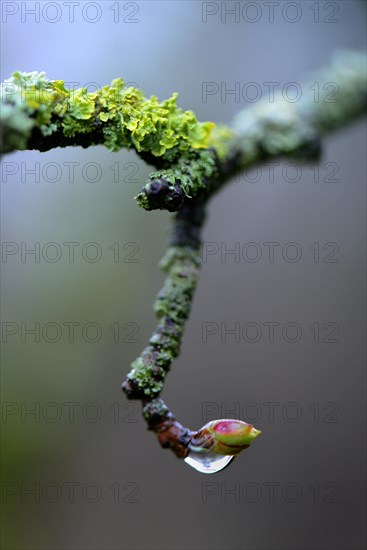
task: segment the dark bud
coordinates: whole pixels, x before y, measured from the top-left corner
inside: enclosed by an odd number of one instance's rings
[[[184,193],[179,184],[179,180],[177,180],[175,186],[163,179],[154,179],[146,185],[144,191],[149,202],[149,209],[166,209],[171,212],[177,211],[182,205],[184,201]]]
[[[166,180],[162,179],[151,180],[151,182],[145,186],[145,193],[148,199],[151,209],[157,209],[164,208],[165,199],[169,191],[169,184]]]
[[[183,191],[179,187],[175,187],[175,189],[170,195],[167,199],[166,204],[167,211],[174,212],[180,209],[183,204],[184,200],[184,195]]]
[[[148,198],[155,197],[158,195],[162,194],[167,192],[169,188],[168,182],[162,179],[158,180],[154,180],[146,186],[146,193],[148,197]]]

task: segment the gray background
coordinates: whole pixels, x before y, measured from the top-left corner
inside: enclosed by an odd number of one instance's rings
[[[141,418],[138,404],[127,402],[119,389],[131,361],[141,352],[155,324],[151,304],[164,279],[156,265],[167,244],[170,215],[165,212],[148,213],[138,209],[133,199],[150,171],[133,152],[110,153],[104,147],[16,153],[3,158],[3,169],[19,171],[2,179],[2,241],[31,246],[57,242],[63,251],[59,261],[51,263],[52,248],[37,262],[29,255],[24,263],[19,252],[3,261],[3,321],[20,330],[3,344],[3,419],[3,547],[7,549],[265,549],[269,550],[364,549],[364,438],[365,428],[364,337],[365,128],[362,120],[326,139],[317,183],[312,169],[304,166],[299,181],[291,183],[294,166],[287,177],[278,166],[274,183],[270,183],[265,167],[257,184],[248,182],[253,172],[233,182],[212,201],[204,239],[227,249],[255,241],[263,254],[257,263],[242,257],[211,255],[204,264],[181,355],[168,378],[163,396],[183,424],[193,429],[214,418],[237,416],[263,430],[262,436],[226,470],[214,476],[203,476],[161,449]],[[53,24],[57,8],[49,6],[37,22],[21,13],[21,3],[12,2],[20,11],[2,22],[2,80],[14,70],[45,70],[50,78],[84,85],[93,82],[103,85],[120,76],[162,99],[179,90],[181,107],[194,110],[199,119],[228,123],[237,111],[251,104],[232,95],[202,98],[202,82],[224,83],[227,89],[250,82],[280,82],[279,88],[330,62],[332,52],[339,48],[365,49],[365,3],[357,1],[320,3],[320,22],[315,22],[314,2],[296,2],[303,15],[293,24],[294,8],[282,14],[286,1],[276,8],[274,22],[269,22],[268,7],[260,1],[260,20],[254,23],[215,14],[202,22],[202,2],[139,2],[134,24],[125,20],[136,8],[121,1],[119,21],[113,22],[112,2],[97,2],[83,14],[84,2],[77,3],[74,22],[68,21],[68,8],[60,1],[61,19]],[[51,344],[52,328],[35,343],[33,335],[22,334],[22,321],[29,329],[35,324],[57,323],[63,330],[59,341]],[[249,321],[261,326],[258,343],[224,334],[238,322],[242,329]],[[80,249],[88,242],[97,242],[103,253],[95,264],[84,258]],[[81,327],[88,322],[97,323],[103,334],[95,344],[83,338]],[[280,251],[289,242],[296,242],[303,256],[297,262],[287,261]],[[293,330],[281,337],[285,323],[297,323],[302,331],[298,342],[289,343]],[[102,178],[93,183],[93,169],[83,179],[83,169],[91,162],[99,164]],[[324,262],[332,248],[322,249],[329,242],[338,244],[337,262]],[[203,323],[215,323],[219,332],[203,341]],[[324,323],[338,324],[337,343],[323,342],[331,330]],[[81,242],[71,264],[64,242]],[[279,242],[273,263],[269,262],[265,242]],[[73,343],[69,341],[65,322],[79,322]],[[273,344],[269,340],[265,322],[278,322]],[[114,263],[110,245],[120,242],[121,261]],[[66,162],[77,162],[74,181],[70,182]],[[120,323],[120,341],[114,342],[110,325]],[[316,263],[310,246],[319,242],[321,260]],[[310,325],[320,325],[320,343],[316,343]],[[39,163],[40,178],[24,173]],[[115,183],[112,163],[118,163],[121,175]],[[134,264],[125,257],[138,246]],[[134,183],[126,177],[132,168],[137,171]],[[39,410],[36,416],[22,414],[26,408]],[[333,183],[326,178],[336,166]],[[101,20],[90,23],[98,9]],[[137,327],[134,343],[128,334]],[[67,490],[75,482],[74,496]],[[24,492],[35,487],[36,496]]]

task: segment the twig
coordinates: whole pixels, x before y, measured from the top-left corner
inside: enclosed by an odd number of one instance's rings
[[[201,233],[205,218],[206,206],[211,196],[237,172],[255,164],[280,156],[295,157],[308,160],[318,157],[321,149],[320,136],[332,130],[342,127],[366,111],[367,84],[365,55],[357,52],[348,52],[337,57],[331,67],[314,76],[320,93],[316,99],[313,84],[302,87],[303,97],[298,103],[292,103],[277,95],[273,103],[263,102],[238,114],[231,128],[217,127],[212,123],[199,123],[191,111],[184,112],[176,106],[177,93],[161,104],[154,96],[147,100],[140,91],[133,88],[124,89],[122,80],[115,80],[111,85],[91,94],[82,89],[72,93],[65,89],[62,81],[48,81],[43,73],[17,73],[2,85],[1,152],[10,152],[19,149],[37,149],[44,152],[58,146],[79,145],[86,147],[102,143],[114,152],[122,147],[135,148],[142,158],[157,168],[136,198],[139,205],[148,210],[161,209],[176,211],[170,245],[160,265],[167,275],[164,285],[155,302],[154,309],[159,322],[146,348],[134,362],[122,387],[128,398],[141,400],[148,427],[156,433],[162,446],[171,448],[179,458],[187,457],[191,444],[225,454],[234,454],[247,447],[259,432],[234,422],[232,426],[206,426],[198,432],[193,432],[179,424],[159,396],[173,359],[179,355],[185,324],[189,316],[201,263],[200,251]],[[335,94],[330,99],[330,84]],[[232,432],[223,437],[223,429]]]

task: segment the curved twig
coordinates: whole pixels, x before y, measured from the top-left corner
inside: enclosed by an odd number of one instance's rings
[[[161,263],[168,276],[153,306],[159,322],[146,348],[135,362],[122,387],[128,398],[141,400],[148,427],[156,433],[162,446],[171,448],[178,457],[185,459],[194,440],[196,449],[203,445],[202,450],[235,455],[255,438],[260,432],[236,421],[229,425],[207,425],[198,432],[192,432],[179,424],[159,396],[173,359],[179,355],[185,324],[188,319],[201,265],[200,240],[208,199],[237,172],[252,165],[280,156],[295,157],[308,160],[320,156],[320,136],[342,126],[366,112],[367,83],[365,54],[349,52],[338,56],[331,67],[317,74],[319,94],[316,99],[312,86],[302,88],[303,96],[299,102],[292,103],[279,96],[271,103],[263,102],[238,114],[231,128],[217,127],[211,122],[199,123],[191,111],[184,112],[176,106],[177,93],[160,104],[155,96],[147,100],[139,89],[123,88],[122,80],[115,80],[111,85],[89,95],[84,89],[71,92],[65,89],[62,81],[48,81],[43,73],[17,73],[2,85],[1,141],[0,152],[9,152],[19,149],[37,149],[41,151],[72,145],[89,146],[102,143],[114,152],[122,147],[135,148],[142,158],[157,168],[136,198],[139,205],[148,210],[161,209],[176,211],[170,245]],[[330,101],[328,84],[335,84],[336,95]]]

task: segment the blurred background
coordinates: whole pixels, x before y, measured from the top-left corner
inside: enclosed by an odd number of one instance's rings
[[[243,550],[355,550],[365,548],[364,527],[365,440],[364,313],[366,131],[364,121],[358,121],[324,140],[324,155],[319,164],[300,167],[286,161],[240,175],[212,201],[204,236],[204,264],[181,354],[168,377],[162,397],[185,426],[195,429],[216,418],[235,417],[251,422],[264,433],[227,469],[211,477],[200,474],[161,448],[142,420],[139,403],[127,401],[119,388],[130,365],[145,346],[155,324],[151,305],[164,279],[157,266],[167,246],[171,215],[165,212],[144,212],[133,201],[151,169],[132,152],[111,153],[101,146],[9,154],[2,160],[2,495],[2,545],[3,549]],[[199,120],[229,123],[238,110],[253,105],[254,91],[248,83],[257,83],[266,101],[271,82],[279,92],[301,81],[316,68],[328,65],[335,49],[366,49],[366,3],[352,0],[329,2],[155,2],[2,2],[2,80],[15,71],[45,71],[50,79],[63,79],[72,87],[88,86],[89,92],[119,76],[163,100],[178,90],[180,107],[194,110]]]

